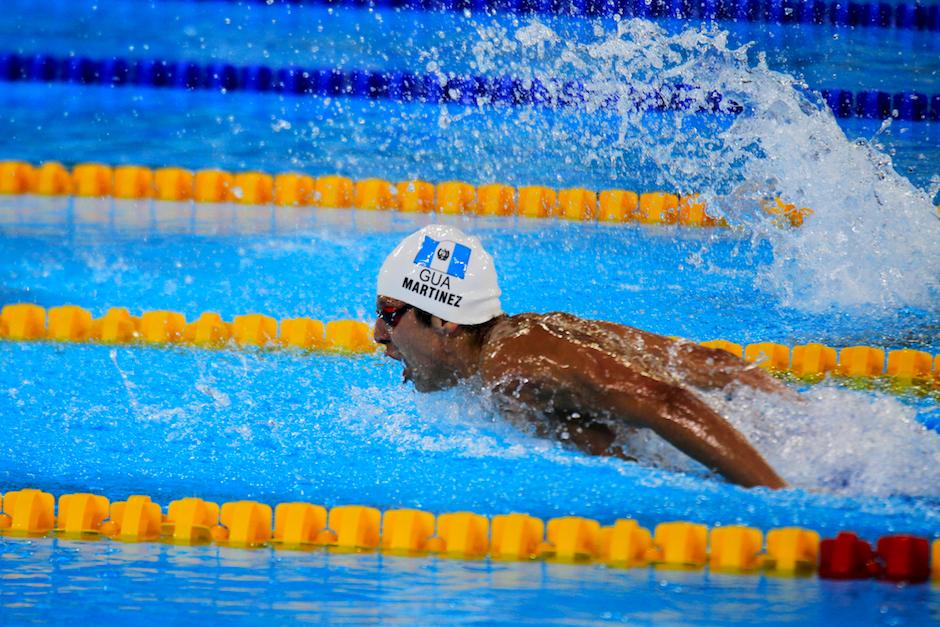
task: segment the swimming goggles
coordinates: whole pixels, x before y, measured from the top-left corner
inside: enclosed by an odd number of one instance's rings
[[[378,311],[378,315],[389,328],[394,328],[400,321],[403,315],[414,306],[411,305],[406,304],[399,307],[389,306],[382,306]]]

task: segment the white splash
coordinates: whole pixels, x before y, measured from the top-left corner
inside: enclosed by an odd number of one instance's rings
[[[802,401],[784,401],[778,396],[748,389],[730,390],[706,394],[703,398],[745,436],[792,487],[813,492],[858,496],[940,496],[940,434],[923,427],[916,419],[916,411],[891,396],[879,393],[854,391],[822,383],[804,393]],[[370,442],[385,442],[404,454],[444,452],[458,457],[503,459],[540,458],[562,465],[635,465],[609,458],[592,458],[552,440],[535,437],[499,416],[474,384],[432,394],[417,394],[409,388],[350,388],[349,405],[336,410],[344,431]],[[627,429],[618,441],[627,453],[654,474],[653,468],[689,474],[697,478],[716,476],[648,429]],[[684,481],[678,474],[670,480]]]
[[[877,496],[898,495],[940,497],[940,435],[917,422],[915,409],[886,394],[848,390],[828,384],[819,384],[803,393],[803,402],[787,402],[777,396],[749,390],[739,390],[732,395],[715,394],[708,397],[708,402],[731,422],[765,457],[791,485],[816,491]]]
[[[497,420],[475,390],[461,386],[445,392],[430,394],[418,394],[404,387],[393,391],[375,388],[351,388],[350,393],[350,405],[338,410],[338,416],[345,429],[367,440],[392,444],[401,451],[447,452],[459,457],[521,458],[537,451],[553,448],[551,443],[530,437]]]
[[[701,192],[708,205],[757,238],[771,241],[775,257],[753,279],[777,295],[783,305],[811,311],[864,308],[871,315],[911,306],[936,312],[940,285],[940,258],[934,247],[940,236],[940,220],[927,190],[918,189],[893,169],[891,159],[870,142],[849,140],[819,98],[793,77],[770,69],[761,55],[754,55],[747,47],[729,48],[727,32],[691,29],[672,35],[650,21],[628,20],[618,24],[615,33],[596,28],[594,41],[566,41],[541,22],[532,21],[508,37],[502,28],[477,29],[485,45],[474,46],[477,68],[541,81],[553,98],[563,96],[563,80],[576,79],[584,85],[585,110],[564,118],[550,131],[552,140],[563,139],[583,163],[609,167],[612,181],[639,162],[648,174],[649,185],[686,193]],[[650,112],[635,107],[636,99],[655,91],[672,92],[679,83],[691,109],[674,113]],[[801,229],[780,228],[780,217],[768,214],[760,205],[778,198],[813,211]],[[695,107],[707,107],[712,90],[743,106],[743,112],[732,119],[694,112]],[[610,102],[616,102],[617,137],[591,122],[593,111],[610,110]],[[584,128],[572,133],[572,117]]]

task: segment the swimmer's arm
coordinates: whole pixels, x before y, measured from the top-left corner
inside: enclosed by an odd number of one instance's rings
[[[777,394],[794,401],[799,398],[795,392],[755,363],[750,363],[723,350],[701,346],[690,342],[681,342],[674,348],[687,384],[706,389],[723,388],[732,383],[746,385],[752,388]]]
[[[592,353],[583,353],[577,367],[571,367],[570,345],[566,343],[540,342],[536,345],[515,342],[514,344],[493,347],[481,364],[480,374],[497,399],[505,399],[515,406],[528,406],[538,427],[538,415],[579,414],[596,418],[606,418],[649,428],[692,458],[715,470],[731,481],[744,486],[785,487],[785,483],[743,436],[718,414],[686,389],[651,378],[620,362],[598,358]]]
[[[769,374],[766,370],[753,363],[748,362],[724,350],[702,346],[686,340],[677,340],[664,336],[609,322],[599,322],[602,326],[621,335],[633,345],[640,346],[664,356],[664,361],[680,373],[684,382],[692,386],[707,389],[723,388],[732,383],[740,384],[795,400],[799,398],[795,392]]]
[[[598,387],[594,392],[594,402],[610,415],[620,417],[640,426],[648,427],[683,452],[704,465],[717,471],[730,481],[746,487],[763,486],[782,489],[786,484],[753,446],[721,416],[686,389],[636,375],[626,386],[621,382],[614,386]]]
[[[487,377],[502,413],[518,422],[524,420],[533,424],[539,436],[554,435],[540,416],[579,413],[585,416],[605,416],[631,424],[649,428],[683,452],[733,482],[746,487],[763,486],[782,489],[786,484],[744,437],[724,419],[687,390],[650,379],[632,371],[619,373],[616,384],[605,385],[572,370],[545,367],[544,361],[524,377],[501,371],[499,379]],[[613,434],[589,433],[580,434],[575,431],[576,436],[568,440],[589,454],[623,456],[622,450],[609,447],[613,442]]]

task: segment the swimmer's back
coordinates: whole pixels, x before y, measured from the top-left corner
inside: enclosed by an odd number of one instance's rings
[[[564,312],[553,312],[544,314],[525,313],[504,318],[495,324],[483,347],[481,369],[484,380],[492,384],[517,374],[529,380],[542,378],[546,384],[561,377],[586,383],[590,380],[600,380],[625,368],[640,372],[650,370],[652,359],[644,359],[642,350],[661,344],[655,335],[651,343],[641,336],[650,335],[621,325],[584,319]]]
[[[483,343],[479,372],[503,412],[514,416],[513,421],[528,419],[545,430],[568,435],[573,443],[594,454],[617,454],[611,449],[615,433],[610,424],[649,428],[684,453],[742,486],[785,487],[785,483],[749,442],[695,392],[693,387],[722,387],[730,383],[753,386],[772,391],[790,391],[759,369],[729,354],[612,323],[585,320],[569,314],[556,312],[547,314],[523,314],[498,320]]]
[[[737,383],[789,396],[795,394],[760,368],[723,350],[705,347],[687,340],[678,340],[616,323],[581,318],[565,312],[553,312],[544,314],[525,313],[507,317],[497,322],[487,338],[482,355],[481,374],[490,381],[505,377],[525,363],[524,372],[531,372],[531,366],[561,367],[578,371],[581,378],[599,377],[617,370],[626,369],[658,381],[684,387],[721,388],[731,383]]]

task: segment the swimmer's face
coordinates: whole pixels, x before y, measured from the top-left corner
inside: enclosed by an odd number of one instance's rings
[[[404,363],[403,381],[412,381],[416,390],[423,392],[439,390],[452,386],[456,381],[452,371],[444,366],[445,338],[431,326],[422,323],[417,317],[414,310],[401,301],[381,296],[377,300],[377,317],[374,328],[374,340],[386,347],[386,356]],[[383,309],[391,314],[393,325],[386,322],[381,314]]]

